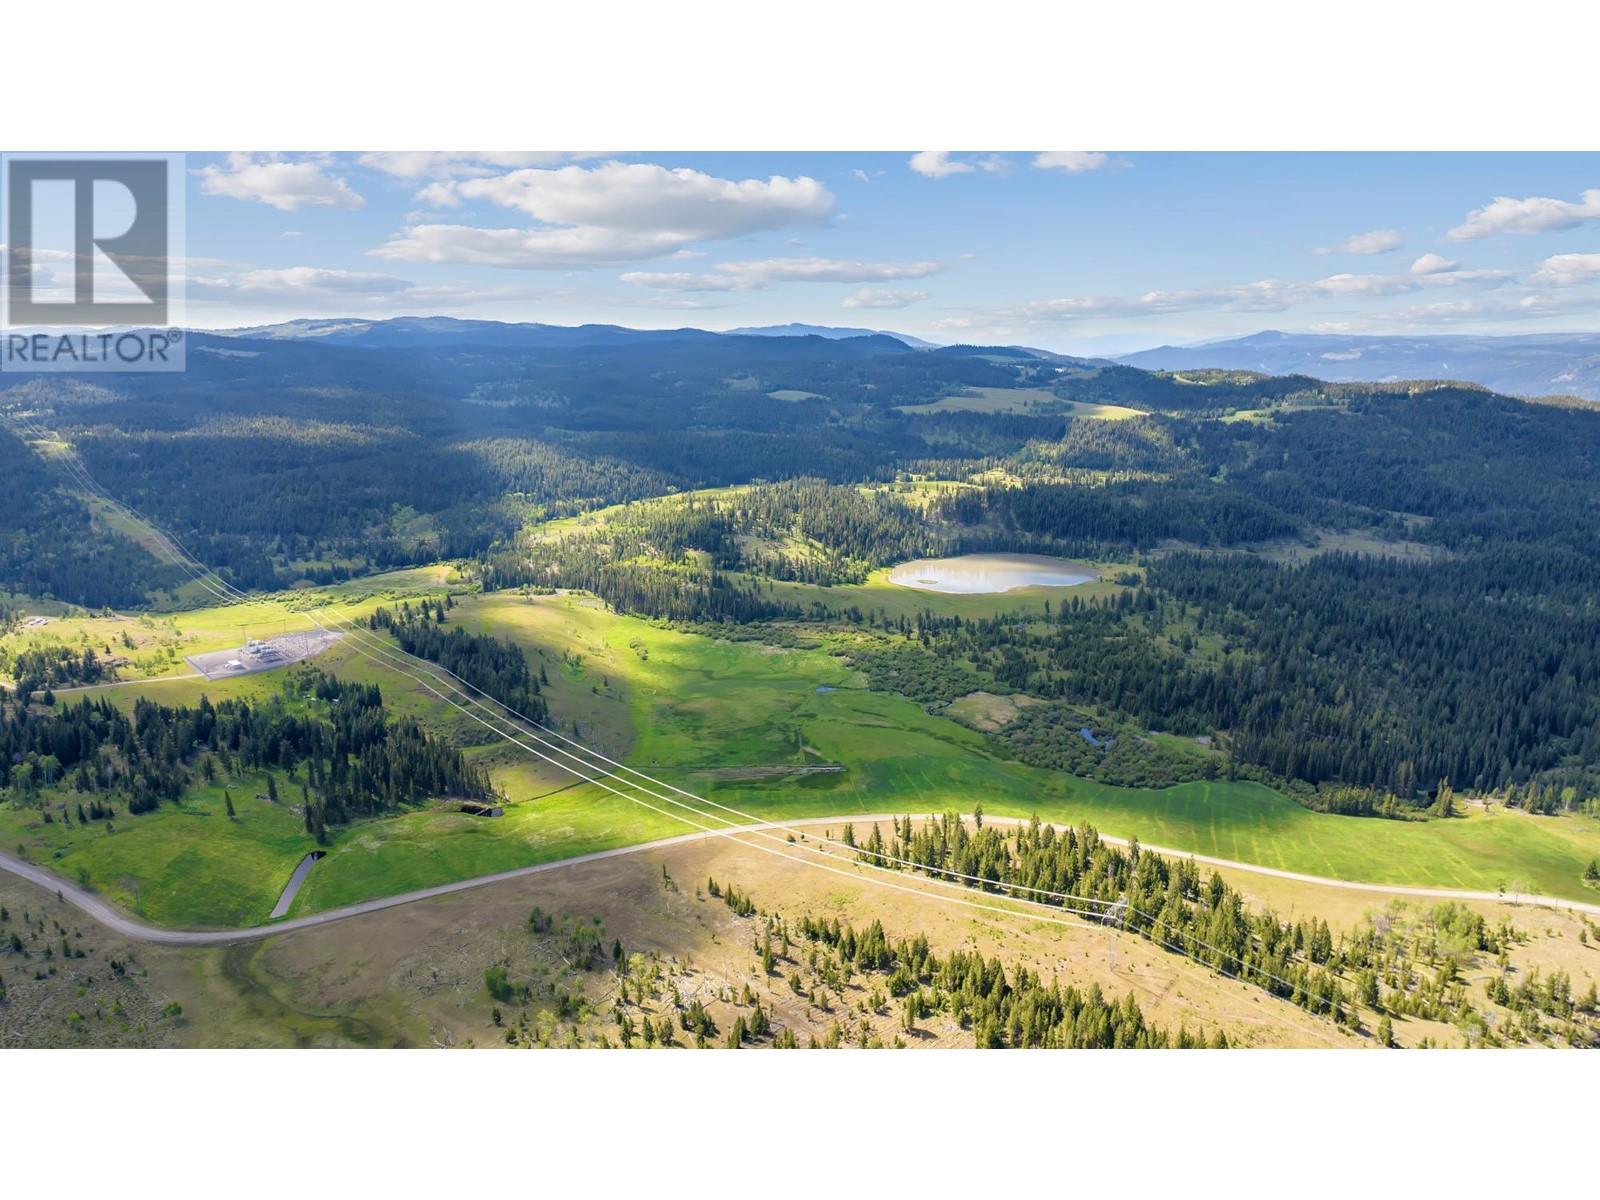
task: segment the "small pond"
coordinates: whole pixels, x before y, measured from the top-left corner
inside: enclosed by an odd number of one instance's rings
[[[995,553],[965,555],[947,558],[914,560],[894,567],[889,574],[890,581],[901,586],[952,594],[977,594],[1000,593],[1027,587],[1065,587],[1079,585],[1099,578],[1095,568],[1065,559],[1040,555]]]

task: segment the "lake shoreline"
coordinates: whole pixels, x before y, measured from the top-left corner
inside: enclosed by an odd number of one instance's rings
[[[1099,580],[1102,572],[1087,564],[1052,556],[1018,553],[979,553],[936,559],[918,559],[896,565],[889,570],[888,581],[898,586],[947,594],[997,594],[1035,587],[1068,588]]]

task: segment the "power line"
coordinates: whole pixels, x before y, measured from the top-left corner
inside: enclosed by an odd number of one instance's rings
[[[1142,919],[1153,929],[1160,928],[1174,937],[1162,937],[1150,936],[1149,939],[1162,947],[1216,969],[1212,964],[1203,962],[1183,944],[1172,938],[1181,938],[1222,958],[1229,961],[1242,970],[1242,975],[1247,981],[1252,977],[1267,979],[1294,993],[1302,990],[1299,985],[1259,965],[1253,965],[1241,956],[1204,940],[1188,930],[1175,926],[1152,913],[1127,905],[1125,901],[1107,901],[1102,898],[1070,893],[1058,892],[1020,884],[1009,884],[960,873],[950,869],[894,857],[881,852],[871,851],[859,846],[851,848],[858,854],[868,855],[898,864],[924,873],[948,875],[962,880],[980,884],[996,884],[1014,891],[1021,891],[1058,900],[1058,904],[1051,904],[1016,896],[1009,897],[1017,902],[1052,909],[1061,909],[1090,917],[1102,917],[1106,907],[1120,903],[1126,905],[1126,911]],[[589,763],[533,734],[527,734],[545,747],[573,759],[589,770],[593,770],[663,801],[677,805],[702,816],[711,817],[716,816],[683,804],[639,784],[628,783],[615,773]],[[762,818],[701,797],[629,767],[623,766],[624,770],[700,803],[709,805],[744,818],[746,823],[758,823]],[[583,746],[537,722],[466,681],[460,680],[464,685],[486,696],[508,712],[512,713],[528,724],[551,733],[560,740],[577,747],[587,753],[608,763],[615,762],[599,752]],[[349,636],[369,637],[369,644],[380,644],[383,648],[378,653],[385,655],[385,664],[394,669],[392,659],[388,658],[390,648],[387,642],[380,642],[373,636],[358,632],[354,622],[344,617],[349,629]],[[428,668],[437,669],[457,680],[461,678],[446,668],[420,659],[395,646],[393,653],[402,654]],[[1327,1003],[1342,1016],[1355,1016],[1354,1010],[1336,998],[1330,998]],[[468,693],[456,689],[458,694],[485,711],[493,712]],[[579,773],[537,751],[529,751],[571,773]],[[1098,910],[1084,910],[1072,907],[1068,901],[1103,906]],[[739,828],[739,824],[725,817],[714,817],[733,829]],[[755,835],[776,840],[776,835],[760,831],[752,831]],[[808,845],[808,849],[828,857],[833,857],[817,847]],[[947,881],[933,878],[932,882],[943,883]],[[497,718],[507,725],[511,723],[503,718]],[[507,736],[502,731],[497,730],[503,738]],[[876,866],[869,863],[861,863],[865,866]],[[875,868],[883,871],[889,868]]]
[[[421,684],[436,697],[455,708],[505,740],[585,782],[594,784],[621,797],[667,817],[693,826],[703,831],[731,837],[741,845],[855,879],[861,878],[858,874],[802,859],[786,852],[752,844],[735,835],[741,831],[739,825],[727,819],[698,810],[689,805],[663,797],[647,788],[623,780],[603,768],[586,763],[575,755],[551,744],[536,735],[530,735],[538,744],[574,760],[586,769],[595,771],[608,778],[615,778],[618,782],[700,816],[722,821],[722,826],[709,826],[650,804],[627,792],[620,791],[594,776],[589,776],[539,751],[507,733],[497,725],[492,725],[455,700],[436,689],[417,675],[411,674],[395,666],[394,653],[417,662],[425,668],[438,666],[420,659],[397,647],[391,653],[388,644],[359,630],[353,621],[343,617],[346,628],[339,631],[350,637],[358,653],[371,661],[377,662]],[[70,473],[83,485],[132,518],[145,524],[157,534],[157,540],[170,554],[175,565],[186,571],[191,579],[225,602],[249,601],[251,597],[213,572],[183,547],[181,543],[143,515],[134,512],[104,489],[100,483],[91,476],[68,447],[61,457]],[[946,899],[964,906],[1010,915],[1023,915],[1012,910],[974,902],[965,898],[931,897],[937,899]],[[925,890],[870,879],[866,881],[916,895],[931,896]],[[497,722],[510,723],[499,717],[469,693],[452,689],[470,704],[490,713]],[[42,433],[23,418],[16,417],[39,441],[47,440]],[[1093,928],[1078,922],[1069,922],[1051,918],[1039,918],[1070,927]],[[808,843],[804,848],[828,858],[835,857]],[[308,613],[308,619],[325,632],[329,632],[316,616]],[[381,647],[377,655],[361,648],[363,643]],[[548,728],[517,712],[521,719],[542,729]],[[750,830],[756,835],[778,840],[775,836],[763,831]],[[443,668],[439,668],[456,679],[461,678]],[[580,745],[563,737],[562,740],[574,745]],[[508,711],[515,713],[513,709],[501,704]],[[462,680],[469,688],[474,686]],[[324,605],[324,612],[331,607]]]
[[[1253,966],[1241,956],[1210,943],[1188,931],[1176,927],[1154,915],[1130,906],[1127,910],[1143,918],[1153,928],[1160,928],[1203,948],[1241,968],[1247,983],[1252,976],[1270,980],[1289,990],[1292,994],[1301,990],[1295,983],[1258,965]],[[377,646],[377,658],[356,646],[357,652],[394,670],[394,656],[401,655],[416,662],[425,669],[439,670],[455,679],[461,679],[453,672],[436,664],[422,660],[398,647],[391,647],[389,643],[359,629],[355,622],[341,615],[339,619],[344,621],[351,639],[364,639],[363,644]],[[719,817],[670,798],[641,785],[626,781],[615,773],[585,762],[572,753],[565,751],[532,733],[525,734],[533,738],[540,746],[571,758],[588,770],[594,771],[653,797],[695,813],[698,816],[722,820],[727,828],[729,835],[738,831],[740,825],[724,817]],[[1099,898],[1059,892],[1055,892],[1023,885],[1002,885],[1018,890],[1051,897],[1061,902],[1053,905],[1021,897],[1009,897],[1017,902],[1050,910],[1064,910],[1086,917],[1101,917],[1104,910],[1083,910],[1069,905],[1067,901],[1085,902],[1104,906],[1112,903]],[[491,725],[424,683],[428,690],[448,702],[505,739],[563,770],[594,783],[610,791],[658,812],[664,811],[633,796],[623,793],[593,777],[587,776],[506,734],[503,729]],[[760,817],[697,796],[673,785],[665,783],[631,768],[624,768],[632,773],[693,800],[743,816],[748,823],[760,822]],[[924,872],[950,874],[966,880],[982,882],[1000,882],[983,880],[946,869],[902,859],[893,859],[887,855],[855,847],[858,853],[872,854]],[[1201,965],[1215,967],[1198,959],[1184,944],[1167,937],[1148,937],[1164,948],[1196,961]],[[528,724],[541,729],[548,728],[529,718],[466,681],[460,680],[465,686],[486,696],[508,712],[513,713]],[[473,705],[492,715],[502,724],[510,725],[511,722],[494,714],[493,710],[462,689],[451,689]],[[582,749],[586,753],[607,762],[614,761],[556,732],[556,738]],[[1328,1002],[1334,1010],[1342,1015],[1354,1015],[1354,1011],[1337,998],[1330,998]],[[827,858],[836,857],[809,843],[804,847]],[[757,830],[750,830],[754,836],[777,840],[776,835]],[[766,850],[766,847],[757,847],[736,837],[735,841],[754,849]],[[933,879],[929,881],[950,886],[961,886],[939,879]],[[883,871],[889,870],[870,863],[859,864]],[[421,682],[416,676],[407,674],[408,678]],[[792,858],[792,855],[785,854],[781,856]],[[936,899],[942,899],[946,897],[930,897]],[[931,895],[924,891],[921,895]],[[807,865],[820,865],[812,862]],[[673,817],[677,814],[665,814]],[[329,606],[324,606],[325,613]]]
[[[1090,929],[1096,926],[979,903],[966,898],[940,895],[843,870],[745,840],[739,833],[779,841],[776,835],[764,830],[742,828],[762,822],[758,816],[686,791],[611,758],[520,712],[442,665],[425,660],[370,633],[326,603],[320,611],[336,613],[337,629],[361,656],[400,673],[507,742],[577,778],[666,817],[733,840],[739,845],[871,884],[935,900],[1013,916],[1023,916],[1063,926]],[[861,860],[865,855],[924,873],[930,883],[973,890],[969,885],[996,885],[1057,901],[1050,903],[1012,894],[1006,899],[1038,909],[1103,919],[1109,907],[1118,905],[1156,928],[1164,929],[1241,967],[1244,978],[1264,978],[1298,993],[1300,986],[1142,910],[1117,901],[991,880],[858,847],[850,847],[858,856],[852,864],[893,875],[892,869]],[[60,460],[80,483],[132,519],[149,527],[177,565],[195,582],[225,603],[248,602],[253,598],[215,573],[158,525],[116,499],[86,469],[66,442]],[[419,676],[394,665],[406,659],[427,671],[439,671],[464,686],[450,690],[473,706],[491,715],[493,725]],[[521,722],[608,765],[588,762],[537,733],[526,731],[476,698],[475,691]],[[610,785],[607,779],[703,818],[724,822],[721,826],[707,825],[657,806]],[[588,775],[505,732],[504,725],[533,740],[538,746],[572,760],[597,775]],[[1151,936],[1158,945],[1209,967],[1179,942]],[[690,805],[622,777],[619,770],[693,801]],[[18,413],[12,417],[40,441],[50,440]],[[837,862],[837,856],[808,841],[800,848]],[[1343,1002],[1331,997],[1327,1003],[1340,1015],[1355,1015]],[[704,805],[735,815],[741,822],[693,806]],[[331,632],[315,614],[305,616],[323,632]],[[1076,904],[1096,904],[1097,909],[1077,908]]]

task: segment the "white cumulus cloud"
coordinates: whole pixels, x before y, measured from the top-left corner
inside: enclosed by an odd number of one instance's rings
[[[1314,286],[1320,291],[1336,295],[1360,295],[1375,296],[1392,295],[1415,290],[1419,285],[1416,279],[1406,276],[1340,273],[1317,281]]]
[[[911,170],[921,175],[931,178],[944,178],[952,175],[970,173],[975,169],[971,163],[952,159],[949,151],[921,151],[911,157],[908,164]]]
[[[903,290],[864,288],[846,297],[842,302],[842,307],[849,309],[899,309],[927,299],[927,293],[919,290]]]
[[[1498,196],[1487,205],[1469,212],[1463,222],[1446,233],[1444,239],[1450,241],[1466,241],[1503,233],[1534,234],[1574,228],[1589,220],[1600,220],[1600,189],[1588,189],[1577,203],[1546,197],[1511,198]]]
[[[1376,229],[1352,235],[1331,245],[1317,248],[1314,253],[1322,255],[1337,254],[1375,255],[1389,252],[1401,247],[1403,240],[1400,231],[1393,229]]]
[[[1107,165],[1111,159],[1106,153],[1082,151],[1052,151],[1038,153],[1033,160],[1033,167],[1041,169],[1058,170],[1074,174],[1097,170]]]
[[[1445,258],[1435,253],[1429,252],[1417,258],[1410,267],[1410,274],[1415,275],[1432,275],[1447,272],[1455,272],[1460,265],[1456,262]]]
[[[363,166],[403,179],[418,179],[426,177],[476,177],[510,169],[557,166],[591,156],[575,152],[515,151],[386,151],[361,154],[357,161]]]
[[[278,157],[235,153],[229,155],[225,166],[209,165],[198,170],[202,194],[257,201],[286,212],[315,207],[330,207],[356,210],[365,207],[365,200],[342,179],[329,173],[324,163],[309,159],[290,160]]]
[[[693,169],[669,169],[653,164],[610,163],[596,168],[525,169],[494,177],[464,181],[455,186],[459,196],[486,199],[551,224],[646,232],[675,232],[687,240],[725,238],[797,224],[817,224],[831,212],[834,198],[823,185],[808,177],[735,180],[718,178]]]
[[[1461,269],[1458,264],[1439,259],[1436,263],[1424,261],[1429,255],[1415,263],[1408,274],[1363,274],[1341,273],[1315,281],[1311,286],[1314,291],[1330,295],[1361,296],[1389,296],[1430,288],[1468,287],[1491,288],[1509,282],[1513,275],[1508,271],[1489,269]]]
[[[673,254],[696,242],[724,239],[793,226],[821,224],[832,212],[835,198],[821,183],[808,177],[728,180],[690,169],[668,169],[654,164],[609,162],[596,167],[526,168],[492,176],[439,182],[424,189],[423,198],[436,207],[480,200],[523,213],[538,224],[523,228],[486,228],[462,224],[424,223],[410,225],[373,253],[384,258],[531,268],[568,268],[641,260]]]
[[[1548,257],[1539,263],[1530,280],[1537,285],[1563,287],[1580,285],[1600,279],[1600,253],[1568,253]]]

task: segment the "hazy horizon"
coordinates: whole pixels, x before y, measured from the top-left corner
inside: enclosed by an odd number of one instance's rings
[[[305,319],[427,314],[512,321],[722,329],[794,322],[890,329],[934,342],[1016,343],[1067,353],[1112,354],[1240,336],[1268,329],[1361,334],[1509,334],[1593,327],[1600,314],[1600,155],[1590,153],[1438,154],[1011,152],[664,153],[428,152],[187,155],[186,324],[224,329]],[[35,284],[44,299],[66,273],[42,255]]]
[[[508,325],[539,325],[574,328],[584,325],[605,325],[641,332],[663,332],[690,330],[729,335],[745,330],[761,331],[796,326],[915,337],[938,346],[990,343],[950,337],[926,338],[890,324],[868,325],[846,321],[832,322],[795,320],[721,325],[710,322],[683,321],[661,324],[621,321],[572,322],[479,317],[457,313],[419,311],[378,315],[349,313],[294,316],[271,322],[252,322],[247,324],[203,325],[190,321],[186,327],[201,332],[228,333],[308,322],[431,320],[444,319],[488,321]],[[1280,335],[1287,338],[1338,337],[1370,339],[1450,339],[1517,338],[1557,339],[1594,336],[1600,329],[1561,328],[1490,333],[1459,330],[1430,333],[1408,330],[1372,330],[1357,334],[1266,325],[1242,332],[1196,338],[1151,340],[1136,334],[1117,334],[1075,339],[1079,348],[1048,344],[1044,341],[1010,343],[1067,355],[1120,357],[1169,346],[1177,348],[1196,347],[1253,337]],[[1092,349],[1084,343],[1100,343]]]

